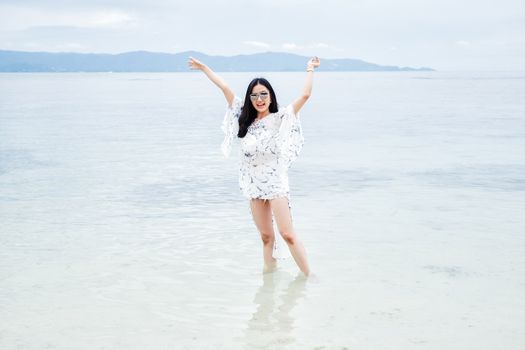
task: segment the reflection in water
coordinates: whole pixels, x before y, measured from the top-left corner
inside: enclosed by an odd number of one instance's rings
[[[254,298],[254,302],[258,308],[247,322],[247,327],[243,341],[246,348],[266,348],[269,346],[287,345],[293,343],[295,339],[292,334],[293,326],[295,320],[290,313],[304,295],[305,288],[307,279],[300,273],[293,279],[288,284],[285,290],[279,294],[279,284],[284,283],[290,275],[287,273],[276,271],[272,273],[263,274],[263,283],[259,288]]]

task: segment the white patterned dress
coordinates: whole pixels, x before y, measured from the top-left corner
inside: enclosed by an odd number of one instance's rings
[[[239,186],[244,196],[250,199],[271,199],[279,197],[289,197],[288,169],[301,151],[304,141],[299,115],[295,113],[291,104],[284,108],[279,108],[278,112],[272,113],[261,119],[255,121],[249,126],[246,136],[242,138],[236,137],[239,129],[238,120],[244,102],[236,95],[231,106],[227,107],[222,126],[225,137],[221,147],[225,158],[230,155],[233,139],[238,138],[240,142],[240,161]]]

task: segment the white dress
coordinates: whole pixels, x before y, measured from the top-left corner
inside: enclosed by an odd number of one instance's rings
[[[271,199],[279,197],[289,197],[288,169],[299,154],[304,143],[304,139],[298,113],[295,113],[291,104],[284,108],[279,108],[278,112],[272,113],[261,119],[253,122],[249,127],[246,135],[242,138],[236,137],[239,129],[238,120],[244,102],[236,95],[231,106],[227,107],[222,126],[225,136],[221,147],[225,158],[230,155],[233,139],[238,138],[240,142],[240,161],[239,186],[244,196],[250,199]]]

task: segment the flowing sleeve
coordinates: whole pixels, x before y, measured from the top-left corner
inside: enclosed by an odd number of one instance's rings
[[[302,149],[304,142],[304,138],[299,117],[299,113],[295,113],[292,104],[289,104],[284,110],[284,112],[280,115],[281,119],[281,124],[279,128],[279,134],[278,132],[281,155],[283,157],[284,163],[288,168],[297,158]]]
[[[237,134],[239,129],[238,120],[241,110],[243,106],[242,100],[236,95],[230,107],[228,104],[226,111],[222,124],[221,128],[224,133],[224,139],[221,145],[221,149],[224,157],[228,158],[231,152],[232,143],[234,138]]]

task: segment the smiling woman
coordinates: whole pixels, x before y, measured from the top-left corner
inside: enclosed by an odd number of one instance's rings
[[[268,81],[263,78],[255,78],[250,83],[247,89],[244,101],[244,106],[241,110],[238,119],[239,128],[237,136],[242,139],[247,134],[248,128],[254,121],[258,121],[272,113],[278,112],[277,101],[274,90]]]
[[[221,147],[225,156],[229,156],[233,139],[237,137],[241,145],[239,185],[244,196],[249,199],[254,222],[261,235],[265,266],[263,272],[270,272],[275,269],[278,248],[273,226],[272,215],[276,222],[279,232],[288,245],[290,252],[301,271],[308,277],[310,272],[305,249],[295,232],[292,223],[288,177],[288,169],[301,151],[304,141],[298,112],[309,98],[311,93],[314,69],[320,65],[320,59],[314,56],[307,64],[307,78],[301,95],[295,101],[284,108],[279,108],[276,95],[270,83],[264,78],[255,78],[249,84],[243,101],[235,95],[223,80],[202,62],[190,57],[189,62],[190,68],[203,71],[211,81],[221,89],[225,96],[228,104],[222,127],[226,137]]]

